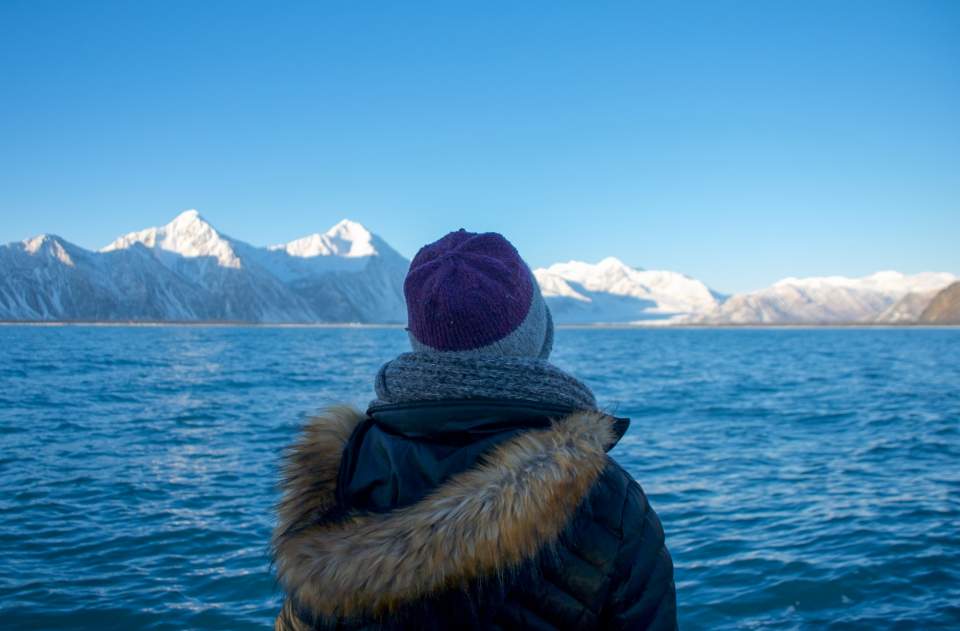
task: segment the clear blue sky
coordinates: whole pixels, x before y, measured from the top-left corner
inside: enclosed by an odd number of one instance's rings
[[[960,271],[960,1],[567,2],[64,2],[0,1],[0,243],[51,231],[85,247],[100,247],[122,232],[164,223],[184,208],[197,208],[223,232],[258,245],[291,240],[349,217],[363,222],[406,255],[452,228],[505,232],[534,267],[572,258],[593,261],[612,254],[636,266],[682,270],[726,292],[759,288],[785,275],[860,274],[880,269]]]

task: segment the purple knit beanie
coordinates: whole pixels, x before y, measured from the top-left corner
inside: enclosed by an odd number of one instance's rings
[[[472,233],[461,229],[421,248],[412,261],[404,285],[408,316],[408,333],[415,352],[440,352],[473,353],[531,357],[547,359],[553,345],[553,322],[534,276],[511,243],[498,233]]]

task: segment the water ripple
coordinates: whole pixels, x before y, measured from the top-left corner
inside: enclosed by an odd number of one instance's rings
[[[635,420],[614,454],[641,481],[663,521],[675,561],[681,624],[688,629],[913,628],[960,627],[960,387],[960,330],[559,330],[554,361],[586,380],[606,408]],[[3,628],[249,629],[269,627],[280,602],[267,557],[279,455],[307,414],[328,403],[347,400],[362,406],[373,395],[370,380],[379,364],[406,348],[402,330],[245,328],[1,327],[0,334],[0,618]]]

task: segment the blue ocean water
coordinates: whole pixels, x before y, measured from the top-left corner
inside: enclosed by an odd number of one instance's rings
[[[561,330],[553,360],[589,383],[605,406],[633,419],[631,430],[613,453],[643,485],[663,520],[676,567],[681,626],[687,629],[782,628],[930,628],[960,625],[960,329],[659,330]],[[407,347],[400,329],[209,327],[44,327],[0,326],[0,629],[268,629],[281,600],[269,568],[268,547],[279,455],[309,413],[332,401],[363,403],[372,396],[371,377],[380,364]]]

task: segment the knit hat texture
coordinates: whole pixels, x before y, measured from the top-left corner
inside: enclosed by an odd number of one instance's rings
[[[414,352],[434,352],[505,355],[547,359],[553,345],[553,322],[534,276],[511,243],[498,233],[472,233],[461,229],[421,248],[412,261],[403,286],[408,314],[408,331]]]

